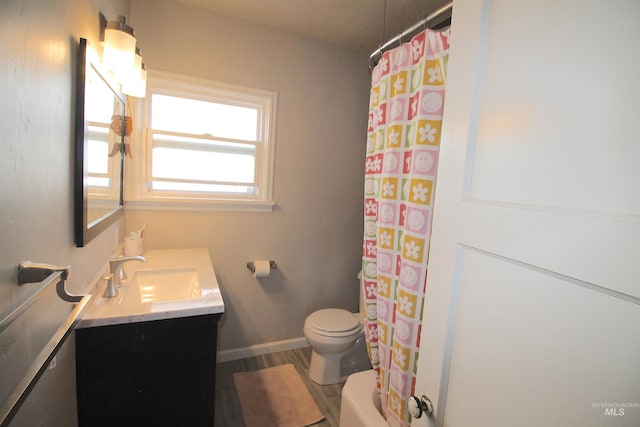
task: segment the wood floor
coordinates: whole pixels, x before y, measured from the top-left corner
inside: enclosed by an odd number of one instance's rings
[[[215,427],[245,427],[232,376],[236,372],[247,372],[290,363],[294,365],[317,404],[320,410],[325,416],[324,420],[312,426],[317,427],[338,427],[340,407],[341,393],[344,383],[334,385],[322,386],[316,384],[310,380],[307,373],[311,352],[311,348],[302,348],[264,355],[250,358],[220,363],[217,365],[216,380]]]

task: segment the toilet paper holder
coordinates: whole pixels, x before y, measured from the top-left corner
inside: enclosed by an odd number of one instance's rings
[[[255,265],[253,261],[249,261],[251,262],[247,262],[247,269],[249,269],[252,274],[255,273]],[[277,268],[276,262],[272,260],[269,260],[270,269],[273,270]]]

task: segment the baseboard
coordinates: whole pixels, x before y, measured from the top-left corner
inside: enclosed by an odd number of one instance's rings
[[[303,336],[298,338],[270,342],[247,347],[220,351],[217,354],[217,362],[223,362],[247,358],[282,351],[305,347],[308,347],[308,342]]]

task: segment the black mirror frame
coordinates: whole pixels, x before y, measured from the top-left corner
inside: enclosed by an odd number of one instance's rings
[[[123,193],[124,173],[124,154],[121,149],[120,162],[120,172],[119,207],[111,213],[90,227],[88,223],[88,203],[87,164],[85,160],[86,145],[85,131],[86,127],[85,118],[85,88],[87,57],[87,40],[80,37],[77,60],[76,79],[76,90],[75,105],[76,109],[75,132],[74,187],[74,231],[76,244],[79,248],[84,246],[108,227],[124,215]],[[121,141],[120,147],[124,148],[124,135]],[[123,97],[118,96],[124,105]],[[117,91],[112,88],[115,94]]]

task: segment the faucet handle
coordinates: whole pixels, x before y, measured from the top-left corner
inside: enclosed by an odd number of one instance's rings
[[[114,284],[114,274],[110,274],[104,277],[103,276],[103,280],[106,280],[107,282],[104,294],[103,295],[104,298],[112,298],[118,296],[118,291],[115,285]]]

